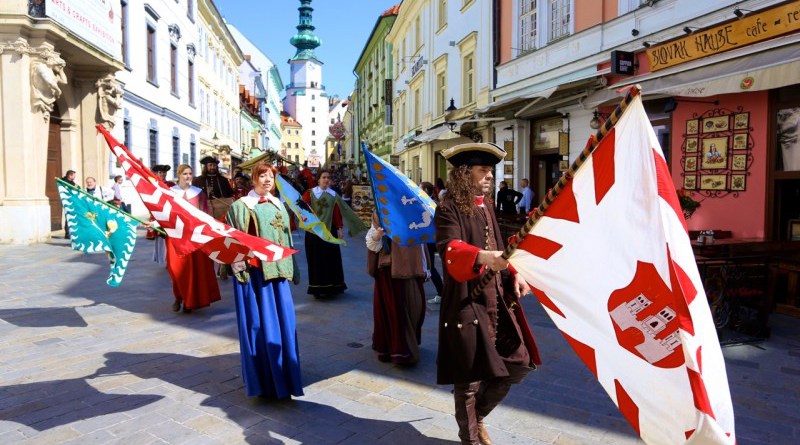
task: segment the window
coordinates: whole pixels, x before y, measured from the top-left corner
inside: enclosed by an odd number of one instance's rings
[[[549,40],[552,41],[569,35],[570,21],[570,4],[571,0],[549,0],[550,5],[549,10],[550,19]]]
[[[421,17],[419,14],[416,18],[415,23],[415,51],[422,46],[422,34]]]
[[[316,118],[314,117],[312,117],[311,120],[312,123],[315,123],[316,122]]]
[[[446,107],[447,102],[446,83],[446,72],[437,72],[436,89],[436,116],[444,114]]]
[[[520,17],[520,36],[519,51],[524,52],[538,48],[537,47],[537,37],[538,15],[537,0],[523,0],[521,4]]]
[[[155,34],[156,33],[155,28],[148,24],[147,27],[147,80],[152,83],[156,83],[156,60],[155,47],[156,43]]]
[[[187,0],[187,18],[188,16],[191,20],[193,17],[193,0]]]
[[[295,155],[295,162],[298,163],[299,163],[299,155]]]
[[[197,160],[196,143],[193,139],[189,144],[190,150],[190,165],[194,170]]]
[[[172,140],[172,154],[173,168],[177,169],[177,167],[180,163],[180,155],[179,138],[177,135],[173,135]]]
[[[475,101],[475,90],[474,53],[468,53],[463,60],[463,95],[464,105],[469,104]]]
[[[177,79],[178,75],[177,70],[177,65],[178,51],[176,45],[170,45],[170,60],[171,92],[176,95],[178,94],[178,83]]]
[[[447,0],[439,0],[439,6],[438,11],[437,24],[439,29],[443,28],[447,23]]]
[[[416,89],[414,92],[414,127],[421,125],[421,100],[420,102],[421,94],[420,89]]]
[[[125,147],[130,147],[131,145],[131,131],[130,133],[131,128],[131,124],[130,120],[126,119],[123,123],[123,129],[124,135],[123,139]]]
[[[312,136],[315,135],[316,135],[316,131],[314,130],[312,130]]]
[[[295,142],[295,144],[294,144],[296,149],[300,148],[299,147],[299,143]]]
[[[311,111],[314,112],[315,112],[315,107],[312,106],[312,107]]]
[[[312,140],[311,143],[312,146],[315,146],[316,145],[316,141],[314,140]]]
[[[149,156],[150,164],[154,165],[158,163],[158,146],[157,148],[158,130],[151,128],[149,131]]]
[[[127,27],[128,25],[128,4],[127,0],[123,0],[121,3],[121,32],[122,36],[121,41],[121,48],[124,65],[129,66],[128,45]]]
[[[189,60],[188,63],[188,100],[190,105],[195,105],[194,80],[194,65],[193,61]]]

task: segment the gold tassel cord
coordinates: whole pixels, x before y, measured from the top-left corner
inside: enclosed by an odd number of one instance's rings
[[[513,254],[521,242],[530,232],[559,194],[573,178],[576,172],[585,162],[602,140],[612,129],[632,101],[641,91],[639,85],[633,85],[628,91],[626,95],[596,134],[591,136],[585,148],[553,187],[547,193],[538,207],[529,213],[529,218],[505,249],[501,257],[507,260]],[[476,300],[486,285],[492,281],[496,272],[490,269],[481,278],[477,285],[473,288],[471,298]],[[512,306],[517,303],[513,301]]]

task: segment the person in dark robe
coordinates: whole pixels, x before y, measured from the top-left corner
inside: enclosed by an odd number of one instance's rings
[[[219,160],[210,156],[206,156],[200,160],[200,164],[203,165],[203,170],[201,175],[196,177],[191,185],[201,188],[207,197],[211,215],[220,220],[224,218],[233,201],[233,190],[228,179],[221,175],[218,170]]]
[[[81,187],[75,183],[76,172],[73,170],[68,170],[65,174],[61,179],[67,183],[77,188]],[[65,220],[63,227],[64,227],[65,234],[64,239],[70,239],[69,226],[66,222],[66,215]]]
[[[501,181],[499,184],[499,189],[497,193],[497,210],[500,214],[507,215],[516,215],[517,211],[516,206],[522,198],[523,194],[509,187],[505,181]]]
[[[419,361],[420,355],[419,347],[425,314],[424,281],[429,274],[429,259],[427,258],[425,245],[401,246],[389,239],[385,234],[379,223],[377,213],[373,212],[371,226],[366,236],[366,245],[369,250],[368,257],[368,272],[375,280],[373,296],[373,308],[374,324],[372,348],[377,352],[379,361],[408,366],[414,365]]]
[[[309,280],[308,293],[317,298],[336,295],[347,289],[344,277],[340,245],[327,242],[310,232],[305,231],[305,247],[308,266]],[[318,185],[303,194],[303,201],[307,204],[333,235],[341,239],[344,233],[344,225],[348,226],[350,237],[367,229],[366,225],[362,222],[349,206],[345,204],[340,195],[330,188],[330,173],[322,168],[318,173],[317,181]]]
[[[295,258],[291,256],[274,262],[263,262],[255,258],[248,262],[234,263],[231,267],[235,277],[233,283],[240,343],[242,374],[247,395],[281,399],[303,395],[294,305],[289,282],[299,283],[299,273]],[[227,224],[255,236],[263,238],[285,247],[292,247],[292,238],[289,226],[289,216],[285,207],[274,194],[277,170],[271,165],[260,163],[253,168],[254,189],[245,196],[234,202],[227,214]]]
[[[448,177],[447,192],[437,207],[435,218],[437,248],[443,261],[444,283],[440,310],[437,367],[437,383],[454,385],[455,416],[459,429],[459,436],[463,444],[490,444],[491,440],[484,426],[484,419],[505,397],[513,384],[519,383],[540,362],[534,341],[521,309],[513,310],[517,299],[531,290],[521,277],[508,271],[508,263],[501,255],[504,247],[492,203],[493,167],[505,158],[505,151],[496,145],[488,143],[467,143],[446,149],[441,154],[454,166]],[[471,292],[487,269],[498,272],[475,298]]]

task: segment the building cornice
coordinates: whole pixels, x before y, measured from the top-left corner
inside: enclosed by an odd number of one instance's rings
[[[137,106],[153,113],[175,121],[196,131],[200,131],[200,123],[176,113],[169,108],[160,106],[125,89],[125,102]]]

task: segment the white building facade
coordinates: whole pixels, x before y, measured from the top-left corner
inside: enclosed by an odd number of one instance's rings
[[[198,172],[200,116],[197,101],[197,72],[195,68],[197,51],[197,13],[194,2],[164,0],[151,2],[130,0],[122,2],[122,15],[124,35],[123,56],[126,68],[116,74],[124,90],[123,108],[118,112],[114,135],[148,166],[164,163],[172,168],[168,177],[176,173],[176,166],[188,163]],[[109,176],[124,175],[124,171],[111,156],[109,160]],[[140,203],[132,188],[128,187],[123,197],[127,203]],[[133,213],[140,214],[146,212],[143,206],[136,206]]]

